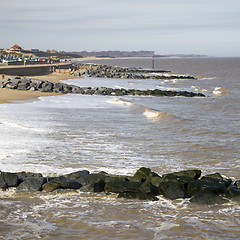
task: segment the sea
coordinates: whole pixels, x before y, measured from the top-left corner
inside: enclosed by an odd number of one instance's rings
[[[240,58],[207,58],[154,58],[154,68],[172,71],[172,73],[192,75],[198,79],[175,79],[167,80],[88,78],[68,79],[66,83],[87,87],[102,87],[145,89],[182,90],[205,93],[206,97],[180,97],[112,96],[91,96],[76,94],[44,97],[0,105],[0,170],[10,172],[28,171],[41,173],[45,176],[56,176],[86,169],[92,173],[103,171],[111,174],[132,175],[141,167],[147,167],[160,175],[171,172],[192,169],[201,169],[203,175],[217,172],[233,180],[240,179]],[[113,194],[77,192],[49,193],[18,193],[13,188],[6,191],[0,191],[0,239],[29,239],[68,240],[87,239],[119,240],[132,239],[144,240],[177,239],[216,240],[223,239],[240,239],[240,203],[232,202],[219,206],[206,206],[191,204],[188,199],[167,200],[160,196],[157,202],[119,199]],[[140,67],[144,69],[152,69],[152,58],[127,58],[125,59],[90,59],[78,60],[84,63],[91,63],[125,67]]]

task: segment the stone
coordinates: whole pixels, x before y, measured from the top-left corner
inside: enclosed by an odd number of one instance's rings
[[[41,173],[26,172],[24,171],[22,172],[16,173],[16,175],[17,175],[19,179],[31,178],[35,178],[33,177],[38,178],[43,177]]]
[[[54,178],[54,179],[49,181],[43,185],[43,190],[47,192],[51,192],[55,190],[56,189],[60,188],[65,189],[79,189],[83,186],[76,181],[74,181],[63,176],[59,176],[61,177]]]
[[[42,191],[42,186],[47,182],[47,178],[39,177],[30,177],[23,180],[23,182],[18,185],[17,190],[20,191],[30,192],[37,191]]]
[[[139,169],[138,169],[134,175],[134,177],[140,178],[147,179],[158,176],[160,176],[154,172],[152,172],[150,168],[142,167]]]
[[[84,171],[81,171],[70,174],[70,178],[79,183],[82,187],[81,186],[81,191],[96,192],[100,192],[104,191],[105,184],[107,179],[111,177],[106,173],[104,172],[89,174],[90,173],[86,170],[82,170]]]
[[[4,190],[9,187],[17,187],[19,183],[19,179],[17,175],[18,174],[6,172],[0,172],[0,187]]]
[[[102,180],[100,180],[97,182],[85,185],[79,189],[84,192],[90,192],[94,193],[98,192],[102,192],[106,189],[104,188],[106,183],[105,182],[105,181],[101,179]]]
[[[41,87],[44,82],[44,81],[36,79],[31,79],[31,81],[29,87],[31,88],[32,87],[36,89],[37,90],[39,90],[40,87],[41,89]]]
[[[158,190],[149,182],[143,182],[145,183],[139,182],[132,182],[124,180],[118,179],[112,179],[108,181],[105,186],[105,190],[106,192],[121,193],[125,192],[136,193],[142,193],[154,195],[158,195]]]
[[[223,179],[223,178],[220,173],[216,173],[212,174],[209,174],[202,177],[201,179],[206,181],[211,180],[209,181],[215,180],[219,180]]]
[[[60,83],[54,83],[53,88],[53,92],[62,92],[63,90],[63,85]]]
[[[202,181],[210,183],[218,183],[224,185],[226,187],[231,186],[229,185],[233,182],[231,181],[233,180],[224,178],[218,173],[216,173],[212,174],[206,175],[201,178]]]
[[[224,197],[225,197],[233,201],[240,202],[240,188],[234,187],[236,186],[233,186],[229,187],[224,195]]]
[[[88,175],[89,175],[89,171],[87,170],[80,170],[82,171],[78,171],[64,175],[63,176],[72,180],[76,180],[77,178],[82,177]]]
[[[162,177],[172,179],[176,179],[182,177],[186,177],[194,179],[198,179],[201,175],[201,170],[196,170],[196,169],[194,170],[190,170],[175,172],[168,174],[163,174]]]
[[[221,204],[228,203],[229,201],[220,196],[213,192],[208,190],[203,190],[199,192],[196,195],[190,199],[190,202],[198,204],[206,205],[210,205]]]
[[[238,180],[233,184],[237,187],[240,188],[240,180]]]
[[[53,90],[53,83],[51,82],[45,81],[41,86],[41,87],[40,91],[43,92],[52,92]]]
[[[225,193],[227,189],[226,188],[224,184],[221,184],[217,182],[211,182],[203,181],[202,179],[200,180],[190,181],[187,185],[186,191],[187,195],[191,197],[197,194],[199,191],[204,190],[212,191],[212,192],[217,194],[221,194]]]
[[[166,199],[170,199],[172,200],[180,198],[186,198],[187,196],[185,192],[184,185],[178,181],[176,180],[169,180],[171,181],[166,180],[165,182],[161,182],[158,188],[159,192],[159,194],[164,196]]]

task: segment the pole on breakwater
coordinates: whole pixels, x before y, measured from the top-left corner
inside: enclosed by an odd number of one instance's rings
[[[154,71],[154,66],[155,62],[153,58],[152,63],[152,68]]]

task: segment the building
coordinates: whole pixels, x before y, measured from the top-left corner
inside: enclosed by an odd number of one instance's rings
[[[16,44],[9,49],[15,51],[19,51],[24,50],[18,45]]]

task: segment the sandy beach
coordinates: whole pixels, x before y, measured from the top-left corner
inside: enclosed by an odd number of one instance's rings
[[[0,88],[0,104],[6,103],[10,103],[13,101],[23,100],[27,100],[32,98],[36,98],[42,96],[50,96],[61,95],[58,93],[51,93],[36,91],[24,91],[8,89],[4,88]],[[45,80],[53,82],[59,82],[62,80],[64,80],[78,78],[66,73],[59,73],[55,72],[55,73],[48,74],[46,75],[26,76],[24,77],[29,77],[38,79]]]

